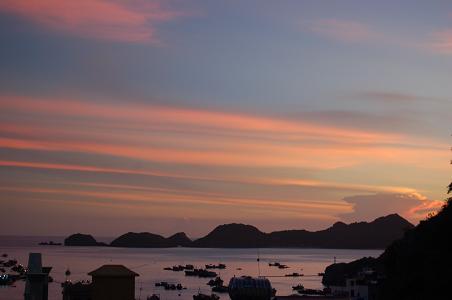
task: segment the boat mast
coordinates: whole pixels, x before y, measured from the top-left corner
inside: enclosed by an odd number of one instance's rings
[[[258,254],[257,252],[258,255],[257,259],[258,271],[258,277],[262,276],[260,274],[260,252],[259,247],[257,250]]]

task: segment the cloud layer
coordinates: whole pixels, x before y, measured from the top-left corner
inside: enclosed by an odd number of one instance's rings
[[[108,103],[75,99],[19,97],[5,95],[0,97],[2,109],[0,127],[0,189],[7,199],[21,203],[25,201],[32,202],[32,206],[57,207],[65,211],[71,207],[84,214],[91,209],[108,211],[110,215],[126,210],[128,218],[167,215],[182,220],[188,216],[200,220],[221,219],[225,213],[234,216],[234,221],[253,222],[267,228],[264,219],[280,220],[279,229],[299,222],[299,226],[314,229],[327,226],[342,216],[349,221],[353,217],[366,219],[388,213],[399,212],[413,221],[437,207],[435,203],[413,198],[418,189],[410,185],[410,174],[406,179],[388,183],[382,174],[378,180],[364,182],[359,173],[373,171],[378,175],[380,167],[397,165],[423,169],[442,157],[441,145],[428,142],[428,146],[419,148],[420,140],[406,135],[370,130],[344,128],[307,121],[222,111],[170,106],[159,106],[140,103]],[[372,197],[341,198],[358,193],[387,193]],[[394,199],[383,196],[388,193],[397,194]],[[202,228],[194,228],[192,232],[202,234]],[[22,213],[27,214],[25,205]]]
[[[156,32],[157,23],[168,22],[185,14],[164,6],[165,2],[157,0],[145,1],[117,1],[95,0],[62,1],[56,0],[33,0],[29,1],[17,0],[8,0],[0,2],[0,11],[12,13],[30,20],[49,29],[86,37],[125,42],[160,42]]]

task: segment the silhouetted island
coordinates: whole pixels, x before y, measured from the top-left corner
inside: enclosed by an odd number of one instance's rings
[[[177,233],[170,237],[166,238],[160,235],[145,232],[137,233],[129,232],[117,238],[111,242],[110,246],[115,247],[121,247],[144,248],[164,248],[168,247],[189,246],[193,242],[183,232]]]
[[[376,292],[376,299],[450,299],[450,295],[446,296],[450,286],[450,271],[452,267],[452,244],[450,240],[452,233],[452,199],[450,197],[438,214],[420,222],[416,227],[406,232],[402,238],[395,241],[377,258],[364,258],[348,263],[337,263],[327,267],[322,282],[328,286],[344,286],[347,278],[352,278],[364,270],[373,270],[379,279]]]
[[[64,245],[67,246],[107,246],[107,244],[101,242],[97,242],[92,235],[78,233],[76,234],[71,235],[64,240]]]
[[[181,232],[167,238],[160,235],[146,232],[138,233],[130,232],[120,236],[111,242],[109,246],[116,247],[149,248],[176,247],[180,246],[187,247],[210,248],[253,248],[258,247],[267,248],[271,247],[278,248],[332,248],[355,249],[383,249],[395,240],[403,236],[406,230],[413,228],[413,225],[403,218],[396,214],[378,218],[371,222],[360,222],[348,224],[339,221],[327,229],[313,232],[302,230],[290,230],[265,233],[253,226],[242,224],[230,224],[220,225],[204,237],[191,242],[185,233]],[[85,236],[76,238],[84,240],[83,246],[99,246],[92,236]],[[65,245],[74,247],[74,244],[68,244],[65,240]]]

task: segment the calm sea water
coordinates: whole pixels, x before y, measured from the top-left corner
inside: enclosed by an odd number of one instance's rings
[[[210,294],[210,289],[206,284],[209,279],[190,277],[185,277],[183,272],[175,272],[162,270],[167,266],[191,264],[202,267],[206,264],[214,264],[223,263],[227,265],[226,269],[219,272],[226,284],[232,276],[250,275],[255,276],[260,275],[267,276],[279,295],[287,295],[292,294],[292,286],[300,283],[309,288],[322,288],[321,279],[317,274],[324,271],[325,267],[333,262],[335,256],[338,262],[348,262],[364,256],[377,256],[381,254],[382,250],[289,249],[205,249],[183,248],[153,249],[141,249],[94,247],[38,246],[37,242],[52,240],[56,242],[62,241],[62,238],[30,237],[0,237],[0,253],[7,253],[10,258],[15,258],[26,266],[29,252],[42,252],[44,265],[53,267],[51,275],[56,281],[49,286],[49,300],[62,299],[60,284],[65,279],[64,272],[69,268],[72,274],[70,280],[89,280],[87,273],[104,264],[122,264],[140,274],[136,282],[136,299],[144,299],[153,293],[160,294],[162,300],[188,300],[199,291]],[[17,282],[14,287],[0,288],[0,300],[23,300],[24,282]],[[176,291],[166,291],[161,288],[154,287],[154,282],[166,281],[172,283],[182,283],[188,290]],[[279,261],[291,267],[283,270],[268,266],[268,262]],[[284,275],[292,272],[303,273],[305,277],[284,277]],[[226,294],[220,294],[221,299],[230,299]],[[259,255],[260,263],[256,263]]]

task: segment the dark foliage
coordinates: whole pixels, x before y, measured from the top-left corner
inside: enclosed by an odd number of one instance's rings
[[[439,213],[429,217],[414,228],[406,232],[402,238],[392,243],[379,258],[375,259],[364,258],[347,264],[338,264],[327,267],[323,281],[327,284],[340,284],[349,275],[353,275],[362,270],[363,266],[374,268],[386,278],[380,286],[379,299],[390,300],[394,299],[403,300],[451,299],[449,290],[451,282],[450,270],[452,269],[452,198],[448,198]],[[451,183],[448,192],[450,192]]]
[[[415,228],[407,232],[403,238],[395,242],[381,255],[380,259],[384,267],[386,276],[385,293],[385,299],[450,299],[450,296],[445,296],[450,286],[451,282],[450,271],[452,267],[452,245],[451,241],[452,233],[452,198],[449,198],[446,202],[442,209],[437,215],[433,216],[422,222]]]

